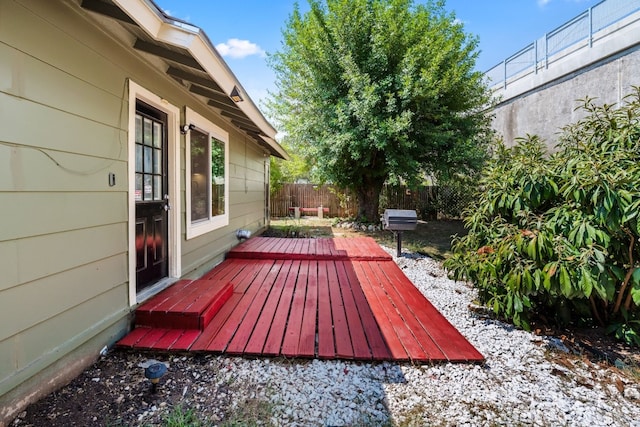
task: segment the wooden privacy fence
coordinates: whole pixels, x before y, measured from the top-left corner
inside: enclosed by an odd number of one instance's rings
[[[328,208],[328,217],[352,217],[357,214],[358,208],[356,197],[354,193],[337,188],[331,185],[297,184],[283,184],[279,190],[271,194],[270,206],[272,217],[282,217],[293,215],[292,207],[311,208],[321,207]],[[423,186],[412,190],[405,186],[399,186],[385,185],[380,196],[380,212],[387,208],[404,209],[412,209],[417,211],[418,217],[425,220],[440,217],[459,217],[462,209],[468,201],[469,196],[462,193],[457,189],[447,187]]]

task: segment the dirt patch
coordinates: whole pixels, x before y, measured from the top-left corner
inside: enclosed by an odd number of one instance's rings
[[[116,350],[101,358],[68,385],[27,408],[11,425],[16,426],[111,426],[162,425],[195,426],[205,422],[209,425],[247,425],[254,421],[269,419],[269,402],[251,397],[256,391],[252,385],[234,381],[223,358],[197,354],[172,355],[137,353]],[[169,366],[168,372],[160,381],[154,394],[150,381],[144,377],[144,370],[140,365],[153,357]],[[231,406],[232,396],[244,396],[243,405]],[[245,424],[236,424],[241,421]]]

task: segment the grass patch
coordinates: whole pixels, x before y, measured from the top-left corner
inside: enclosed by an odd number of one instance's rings
[[[315,217],[303,217],[299,219],[284,218],[280,219],[272,219],[270,228],[262,235],[276,237],[305,237],[309,238],[326,237],[345,237],[368,236],[373,237],[378,243],[390,247],[396,247],[396,237],[391,231],[376,231],[372,232],[332,227],[336,219],[319,219]],[[456,220],[448,221],[419,221],[416,230],[403,232],[402,239],[403,250],[419,253],[441,261],[451,255],[451,240],[453,235],[462,235],[466,234],[462,221]]]
[[[199,427],[207,425],[206,422],[198,418],[198,417],[193,409],[184,409],[180,406],[177,406],[170,412],[164,417],[162,425],[166,427]]]
[[[331,226],[331,221],[323,219],[321,220],[314,217],[303,217],[299,219],[286,218],[276,219],[272,219],[269,229],[262,236],[275,237],[302,238],[334,237]]]
[[[402,235],[402,248],[405,250],[422,254],[441,261],[451,255],[451,244],[452,236],[457,235],[461,236],[466,234],[462,221],[432,221],[426,222],[420,221],[414,231],[404,231]],[[397,242],[395,235],[389,231],[376,232],[374,238],[381,244],[391,247],[396,247]]]
[[[237,405],[239,406],[226,417],[219,425],[221,427],[246,427],[269,426],[274,426],[271,421],[272,413],[272,404],[267,401],[259,399],[252,399],[248,398]]]

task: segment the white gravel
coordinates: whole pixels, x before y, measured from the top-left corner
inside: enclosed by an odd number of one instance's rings
[[[466,284],[449,280],[439,264],[428,258],[406,254],[396,261],[410,279],[447,318],[486,358],[486,364],[442,364],[422,366],[400,365],[389,363],[370,364],[339,361],[286,362],[281,360],[220,358],[225,367],[217,376],[220,384],[240,381],[251,392],[249,398],[269,401],[273,424],[287,426],[368,426],[391,425],[414,426],[436,425],[451,426],[528,425],[543,426],[557,425],[578,426],[640,426],[640,386],[637,380],[613,368],[593,364],[583,358],[565,355],[562,342],[553,338],[544,338],[474,314],[468,308],[476,292]],[[237,404],[243,404],[239,395]],[[396,251],[386,248],[392,255]]]

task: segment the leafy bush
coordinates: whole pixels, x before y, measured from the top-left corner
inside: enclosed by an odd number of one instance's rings
[[[638,220],[640,204],[640,88],[635,88],[618,109],[610,105],[597,106],[592,99],[585,99],[581,107],[587,115],[577,122],[564,128],[557,152],[548,156],[542,143],[536,135],[520,139],[514,148],[498,147],[482,178],[476,204],[465,212],[465,225],[470,232],[465,237],[454,239],[453,247],[454,255],[444,263],[454,278],[471,280],[478,287],[481,302],[492,308],[496,314],[511,319],[515,324],[528,329],[534,316],[559,324],[588,322],[607,326],[618,338],[640,345],[640,258]]]

